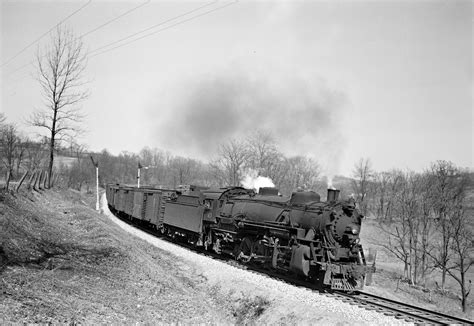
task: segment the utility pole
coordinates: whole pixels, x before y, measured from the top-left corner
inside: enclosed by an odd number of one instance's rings
[[[153,166],[147,166],[143,167],[140,163],[139,161],[138,163],[137,180],[137,188],[140,188],[140,181],[141,169],[145,169],[145,170],[150,168],[151,167],[155,167]]]
[[[99,193],[99,165],[98,161],[94,161],[92,154],[90,157],[92,162],[96,169],[96,210],[98,211],[100,210]]]
[[[140,162],[138,162],[138,166],[137,179],[137,188],[140,188],[140,173],[142,168],[142,164],[141,166]]]

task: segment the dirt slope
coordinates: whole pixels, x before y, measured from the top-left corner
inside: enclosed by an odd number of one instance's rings
[[[55,323],[61,322],[97,323],[165,322],[202,323],[212,321],[219,323],[228,323],[230,313],[222,309],[203,287],[202,277],[174,267],[175,257],[128,235],[92,209],[88,199],[73,191],[59,192],[48,191],[19,197],[3,196],[0,200],[0,322]]]

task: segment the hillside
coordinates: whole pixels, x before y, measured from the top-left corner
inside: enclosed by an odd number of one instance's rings
[[[200,277],[171,268],[175,262],[172,255],[129,236],[91,208],[93,199],[72,191],[22,194],[17,199],[9,195],[0,197],[0,270],[2,281],[0,285],[0,322],[38,323],[126,323],[155,320],[166,323],[178,322],[201,323],[210,320],[228,322],[226,313],[201,285]]]
[[[0,323],[71,323],[94,324],[169,323],[264,324],[338,324],[342,325],[365,324],[404,324],[394,318],[360,308],[338,300],[261,275],[255,274],[195,253],[137,230],[111,216],[93,211],[94,196],[68,190],[51,190],[39,192],[25,193],[16,196],[3,194],[0,198],[0,271],[2,280],[0,284]]]

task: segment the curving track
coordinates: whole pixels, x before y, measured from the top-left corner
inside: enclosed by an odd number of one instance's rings
[[[385,298],[359,291],[351,294],[335,291],[320,290],[307,282],[283,275],[262,268],[242,264],[232,259],[226,259],[217,254],[189,244],[179,243],[180,245],[197,253],[203,254],[238,268],[269,277],[275,278],[285,282],[296,286],[303,287],[310,291],[316,292],[323,295],[326,295],[371,311],[375,311],[385,315],[417,324],[450,325],[454,324],[461,325],[474,325],[474,321],[448,315]],[[131,220],[114,214],[123,221],[143,231],[168,241],[173,241],[159,235],[156,231],[133,223]]]
[[[362,292],[358,292],[354,294],[349,294],[337,292],[332,294],[343,301],[353,303],[368,310],[372,310],[401,319],[418,324],[443,325],[450,325],[454,324],[461,325],[472,325],[474,322],[469,320],[444,314],[426,309],[370,294]]]

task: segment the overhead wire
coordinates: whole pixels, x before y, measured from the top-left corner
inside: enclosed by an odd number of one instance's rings
[[[79,38],[82,38],[86,36],[95,32],[100,29],[121,18],[142,7],[150,3],[151,0],[147,0],[146,2],[142,3],[111,19],[102,24],[95,28],[86,32],[79,36]],[[9,73],[6,77],[13,75],[13,74],[22,69],[30,65],[34,64],[34,60],[29,62],[21,66]],[[54,27],[47,32],[48,34]],[[59,24],[55,25],[58,26]]]
[[[8,59],[0,65],[1,68],[13,60],[21,54],[40,40],[49,33],[55,28],[60,25],[73,16],[86,7],[90,4],[92,0],[89,0],[88,2],[63,19],[58,23],[50,29],[25,47],[17,53],[12,57]]]
[[[79,36],[79,38],[85,37],[86,36],[100,29],[117,20],[123,17],[140,8],[150,3],[151,0],[147,0],[147,1],[135,7],[134,7],[120,15],[112,19],[93,29]]]
[[[132,43],[160,32],[164,31],[178,25],[180,25],[190,21],[206,15],[211,13],[217,11],[234,4],[238,2],[238,0],[234,1],[226,4],[200,14],[191,17],[168,26],[153,32],[142,36],[125,43],[106,50],[92,55],[90,55],[90,58],[109,52],[113,50]]]
[[[165,20],[156,24],[139,31],[131,34],[125,37],[99,47],[89,52],[89,54],[100,51],[116,44],[120,43],[124,41],[132,38],[138,35],[166,24],[170,22],[191,14],[211,5],[216,4],[217,0],[206,3],[207,4],[203,5],[191,10],[184,13]],[[100,52],[100,54],[110,51],[109,50],[105,50],[107,51]],[[99,54],[95,54],[90,56],[93,57]],[[129,43],[134,42],[134,40]],[[126,42],[124,45],[128,44]],[[114,47],[114,49],[118,47]]]
[[[132,43],[155,34],[171,28],[180,25],[211,13],[225,8],[238,2],[239,0],[234,1],[212,9],[178,22],[144,35],[125,43],[116,46],[112,48],[105,49],[109,47],[134,37],[145,32],[156,28],[170,22],[191,14],[192,14],[219,1],[215,0],[203,5],[189,11],[166,20],[123,38],[102,46],[91,51],[87,54],[90,58],[109,52],[113,50]],[[150,1],[147,2],[135,7],[123,14],[118,16],[94,29],[83,34],[80,37],[90,34],[107,25],[113,21],[118,19],[143,6],[149,3]],[[11,72],[7,77],[29,65],[33,64],[33,60]],[[93,53],[101,50],[106,49],[106,50],[90,55]],[[19,79],[26,78],[24,77]]]

